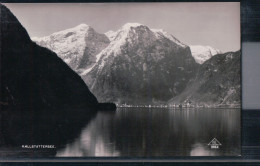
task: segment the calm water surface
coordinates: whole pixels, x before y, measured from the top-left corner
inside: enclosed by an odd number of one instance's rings
[[[164,156],[166,157],[175,156],[236,156],[240,155],[241,142],[240,139],[240,126],[241,122],[240,113],[240,109],[183,109],[145,108],[118,108],[116,112],[99,112],[96,117],[89,122],[81,131],[78,137],[69,143],[63,148],[57,150],[56,156],[60,157],[71,156],[69,157],[80,156],[115,156],[130,157],[134,156],[139,157]],[[218,149],[213,149],[207,144],[215,137],[221,144]]]

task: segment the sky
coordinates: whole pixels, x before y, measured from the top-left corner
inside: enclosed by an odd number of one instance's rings
[[[126,23],[140,23],[154,29],[163,29],[177,38],[182,42],[188,45],[208,45],[214,48],[219,49],[223,52],[232,51],[236,51],[240,49],[240,2],[200,2],[184,3],[176,2],[174,3],[50,3],[19,3],[5,4],[15,15],[26,29],[31,37],[40,37],[49,35],[55,32],[74,27],[82,23],[89,25],[95,29],[98,33],[104,33],[110,30],[116,31]]]

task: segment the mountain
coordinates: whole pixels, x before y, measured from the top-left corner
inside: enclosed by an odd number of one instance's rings
[[[78,26],[51,34],[51,35],[39,38],[37,37],[33,37],[32,40],[36,42],[36,43],[53,51],[61,58],[75,71],[79,73],[83,70],[86,70],[94,64],[96,60],[95,59],[97,54],[107,46],[110,42],[106,35],[97,33],[93,28],[85,24],[80,24]]]
[[[213,56],[217,54],[223,53],[220,50],[212,48],[213,47],[207,46],[195,45],[191,45],[188,47],[190,47],[192,55],[197,63],[201,64],[205,62],[205,61],[209,59]]]
[[[34,40],[41,45],[49,48],[56,52],[63,50],[69,54],[64,54],[60,51],[60,57],[71,66],[71,62],[76,62],[73,68],[82,78],[101,102],[110,102],[134,104],[155,104],[166,103],[169,99],[171,103],[183,103],[190,96],[197,96],[192,98],[193,102],[204,104],[219,104],[222,97],[226,95],[228,86],[219,95],[220,91],[207,92],[216,98],[213,103],[210,97],[206,97],[204,102],[200,91],[197,86],[207,87],[208,86],[217,86],[214,82],[199,84],[197,83],[208,79],[203,77],[207,71],[205,65],[212,62],[219,68],[225,68],[226,63],[220,64],[216,64],[214,56],[221,57],[221,51],[208,46],[193,45],[187,46],[170,34],[161,29],[151,29],[144,25],[136,23],[127,23],[116,31],[109,31],[104,34],[98,34],[90,27],[85,24],[82,24],[74,28],[55,33],[50,36],[44,37],[40,40],[34,38]],[[92,43],[96,51],[86,52],[85,56],[80,56],[83,54],[76,54],[77,50],[88,50],[93,47],[85,43]],[[229,77],[233,77],[232,73],[236,75],[238,71],[233,73],[227,70],[223,73],[223,76],[217,74],[214,79],[217,80],[226,76],[225,72],[229,73]],[[73,33],[74,35],[73,40],[82,41],[86,42],[81,42],[69,43],[72,41],[69,37],[65,37],[67,33]],[[89,34],[88,29],[92,29],[91,32],[100,37],[88,38]],[[239,64],[237,58],[233,58],[230,63]],[[237,83],[236,94],[231,96],[237,96],[240,87]],[[226,99],[222,104],[232,103],[230,98],[228,103]],[[233,103],[239,103],[236,97],[234,97]],[[72,44],[74,46],[69,48],[66,43]],[[51,43],[51,37],[55,39]],[[82,61],[84,65],[80,65]]]
[[[191,77],[195,73],[198,66],[191,54],[190,48],[172,36],[161,30],[150,29],[144,25],[136,23],[128,23],[118,30],[119,31],[106,33],[112,42],[96,56],[96,64],[88,70],[81,74],[82,77],[85,81],[91,87],[91,91],[102,101],[106,101],[120,103],[131,103],[135,104],[140,103],[157,103],[164,102],[168,100],[182,92]]]
[[[240,71],[241,73],[240,62],[241,55],[240,50],[236,52],[230,52],[222,54],[218,54],[214,56],[210,59],[204,62],[199,68],[197,73],[193,79],[189,82],[185,90],[180,94],[171,100],[169,104],[183,104],[188,103],[195,105],[214,106],[221,106],[240,107],[241,101],[240,97],[241,95]]]
[[[98,102],[96,98],[89,90],[82,79],[61,59],[53,52],[32,42],[28,34],[25,29],[11,12],[11,11],[4,6],[0,4],[1,10],[1,34],[1,63],[1,105],[9,105],[10,108],[17,108],[28,111],[37,111],[44,108],[61,108],[56,110],[64,111],[62,108],[86,108],[84,109],[97,107]],[[88,109],[89,111],[93,111],[93,109]]]

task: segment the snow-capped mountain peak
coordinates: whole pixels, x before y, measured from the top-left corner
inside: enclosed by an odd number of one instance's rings
[[[38,44],[44,47],[48,48],[58,54],[58,56],[64,60],[72,69],[76,70],[79,68],[85,67],[86,63],[90,64],[90,63],[94,62],[95,57],[93,57],[108,45],[110,41],[104,34],[100,34],[95,31],[92,27],[86,24],[80,24],[78,26],[54,33],[48,36],[42,37],[36,37],[30,38]],[[86,62],[88,58],[88,62]]]
[[[119,30],[115,31],[109,31],[105,33],[110,40],[111,41],[109,45],[96,56],[96,62],[97,64],[99,60],[104,61],[108,58],[107,57],[112,55],[114,57],[118,55],[122,55],[122,53],[126,51],[128,47],[129,48],[136,47],[136,49],[139,48],[139,50],[146,49],[145,47],[148,47],[152,45],[152,43],[167,43],[172,46],[170,47],[175,47],[176,49],[183,48],[181,49],[188,47],[177,39],[173,36],[169,34],[165,31],[161,29],[151,29],[147,26],[139,23],[125,23]],[[102,68],[104,63],[100,62],[98,68]],[[90,71],[91,70],[85,70],[87,71],[82,74],[84,75]],[[158,59],[162,58],[161,54],[160,56],[154,58]],[[153,56],[156,53],[152,53]],[[143,46],[138,46],[138,45],[142,45]]]
[[[79,28],[83,28],[90,27],[90,26],[84,23],[81,23],[83,24],[79,24],[79,25],[75,27]]]
[[[180,46],[184,47],[188,47],[186,45],[181,42],[176,38],[172,35],[168,33],[162,29],[151,29],[156,35],[158,37],[165,37],[172,41]]]
[[[110,40],[110,41],[114,40],[117,36],[118,34],[122,34],[120,36],[121,39],[123,33],[124,35],[125,33],[125,37],[130,30],[131,32],[131,28],[136,28],[140,26],[145,26],[139,23],[127,23],[123,25],[119,30],[115,31],[109,30],[111,31],[106,32],[105,34]]]
[[[220,50],[213,48],[210,46],[195,45],[191,45],[188,47],[190,47],[192,55],[197,63],[201,64],[205,62],[205,61],[209,59],[213,56],[217,54],[223,53]]]
[[[92,92],[102,101],[108,96],[113,96],[108,101],[115,102],[120,102],[116,99],[126,100],[141,96],[146,93],[148,88],[152,88],[154,93],[149,96],[144,95],[144,99],[146,102],[164,98],[163,100],[168,100],[170,96],[178,94],[184,87],[181,83],[186,84],[196,70],[198,65],[195,61],[191,54],[189,47],[185,45],[172,36],[162,30],[152,30],[147,26],[137,23],[127,23],[115,32],[111,31],[107,32],[106,34],[111,40],[110,44],[96,56],[96,63],[90,68],[81,73],[81,76],[91,88]],[[124,92],[122,89],[128,90],[129,94]],[[172,86],[171,82],[178,82]],[[180,73],[184,76],[179,78]],[[161,80],[164,80],[162,84]],[[116,96],[111,95],[112,93]]]
[[[139,27],[140,26],[144,26],[142,24],[138,23],[127,23],[125,24],[124,24],[122,28],[126,30],[130,29],[131,28]]]
[[[118,30],[114,32],[115,31],[109,31],[106,33],[105,34],[110,40],[111,41],[109,45],[96,56],[96,64],[101,58],[104,62],[108,55],[112,55],[115,56],[122,53],[122,51],[121,47],[125,45],[127,43],[133,44],[140,34],[140,32],[138,32],[137,28],[142,27],[142,29],[148,32],[153,33],[148,27],[139,23],[126,23]],[[104,63],[101,63],[99,67],[100,68],[102,68]],[[83,75],[90,71],[91,70],[88,70],[84,72]]]
[[[34,37],[30,38],[34,41],[35,40],[42,39],[40,40],[44,39],[48,39],[49,37],[60,36],[64,35],[70,32],[75,32],[86,31],[84,32],[91,30],[89,29],[93,29],[92,27],[86,24],[82,24],[84,23],[80,24],[77,26],[64,30],[59,31],[51,34],[51,35],[43,37]]]

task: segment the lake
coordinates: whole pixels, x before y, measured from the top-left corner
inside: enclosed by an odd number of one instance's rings
[[[137,157],[152,157],[191,156],[237,156],[241,154],[241,113],[240,109],[197,109],[193,108],[189,109],[148,108],[147,108],[119,108],[114,112],[99,112],[86,126],[81,129],[80,134],[68,142],[64,147],[56,150],[56,157],[79,157],[100,156]],[[211,148],[209,144],[215,137],[218,141],[218,148]]]

